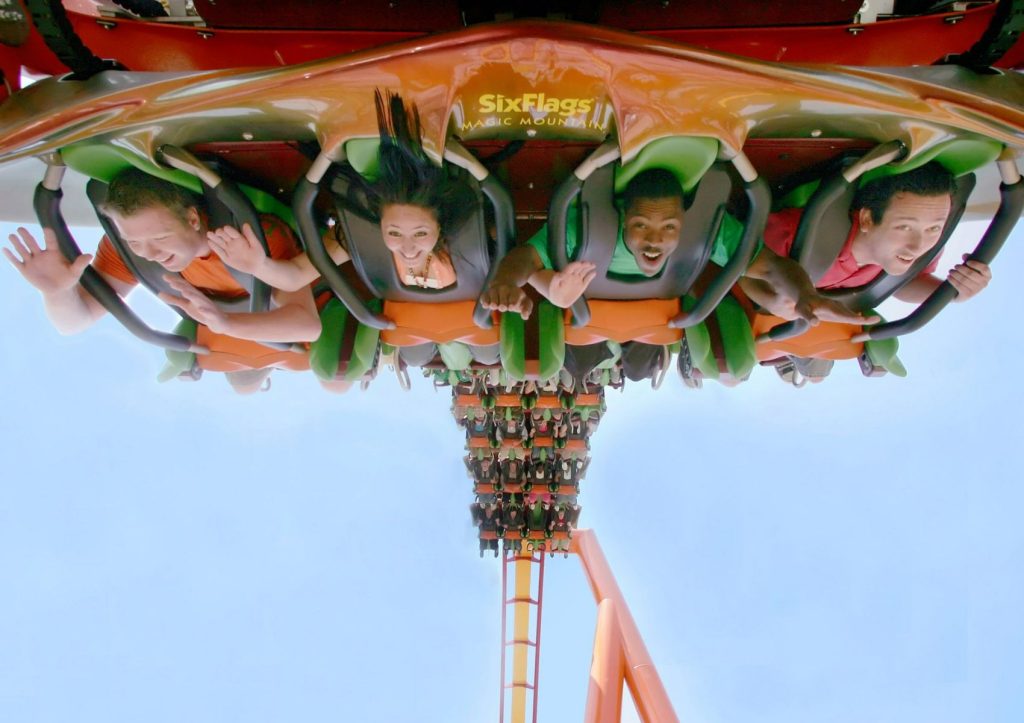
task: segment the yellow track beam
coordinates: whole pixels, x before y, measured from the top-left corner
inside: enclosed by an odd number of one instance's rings
[[[511,716],[511,723],[525,723],[527,706],[527,666],[529,647],[526,642],[529,638],[530,630],[532,567],[531,556],[518,556],[515,562],[514,611],[513,640],[517,641],[513,646],[513,682]]]

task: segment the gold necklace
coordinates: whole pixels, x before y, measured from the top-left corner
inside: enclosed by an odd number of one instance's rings
[[[423,268],[420,274],[415,274],[411,267],[407,267],[407,273],[404,279],[404,283],[409,286],[416,286],[422,288],[439,288],[438,280],[430,278],[430,266],[432,259],[432,251],[427,257]]]

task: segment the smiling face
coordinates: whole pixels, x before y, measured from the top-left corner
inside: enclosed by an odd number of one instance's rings
[[[129,215],[108,213],[122,238],[133,253],[147,260],[156,262],[170,272],[181,272],[196,258],[208,254],[209,250],[201,218],[195,208],[188,208],[184,219],[163,206],[149,206]]]
[[[933,248],[939,240],[951,210],[951,199],[950,195],[924,196],[900,191],[892,197],[881,220],[876,224],[868,209],[859,209],[858,214],[860,230],[853,242],[851,250],[856,261],[861,265],[874,264],[881,266],[884,272],[891,275],[903,275],[923,255]]]
[[[636,197],[626,209],[624,225],[624,243],[635,258],[641,272],[647,276],[654,276],[661,271],[669,256],[679,244],[684,212],[681,198],[674,196],[662,198]]]
[[[419,270],[426,264],[427,258],[439,241],[440,229],[436,215],[432,210],[418,206],[403,204],[392,204],[383,207],[381,211],[381,230],[385,244],[399,263],[412,269]]]

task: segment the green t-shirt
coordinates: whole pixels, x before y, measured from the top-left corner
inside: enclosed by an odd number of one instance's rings
[[[724,215],[712,248],[710,261],[720,266],[724,266],[739,246],[744,230],[743,224],[728,213]],[[625,245],[623,237],[623,220],[620,216],[620,221],[617,240],[608,270],[609,274],[622,275],[645,276],[637,264],[634,256]],[[545,269],[553,269],[553,264],[548,252],[547,224],[526,242],[532,246],[537,253]],[[575,203],[568,209],[566,243],[567,256],[572,259],[577,247],[578,208]]]

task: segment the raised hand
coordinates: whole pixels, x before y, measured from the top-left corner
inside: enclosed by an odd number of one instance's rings
[[[805,294],[795,303],[795,311],[797,316],[806,320],[814,325],[822,321],[826,321],[858,325],[867,325],[877,323],[881,319],[876,315],[865,315],[851,310],[842,303],[819,294]]]
[[[170,275],[165,275],[164,279],[181,296],[174,296],[165,292],[160,293],[158,297],[167,303],[181,308],[193,319],[216,333],[227,333],[228,315],[217,306],[214,302],[201,292],[183,279]]]
[[[241,231],[231,226],[227,226],[214,230],[208,231],[207,237],[210,246],[214,253],[228,266],[240,272],[258,276],[262,270],[263,265],[268,259],[262,245],[249,224],[244,224]]]
[[[20,226],[17,234],[9,234],[10,249],[3,247],[2,251],[7,259],[29,283],[45,295],[57,294],[73,288],[92,259],[92,255],[84,254],[77,257],[74,262],[69,262],[58,248],[56,236],[52,229],[43,229],[44,246],[41,248],[31,232]]]
[[[525,292],[518,285],[500,282],[491,284],[481,297],[483,308],[504,312],[509,311],[520,313],[524,320],[530,317],[533,307],[533,302]]]
[[[962,256],[964,263],[958,264],[949,271],[948,280],[957,291],[958,295],[955,301],[962,302],[968,300],[983,290],[988,284],[992,277],[991,269],[988,265],[980,261],[969,259],[968,253]]]
[[[570,263],[562,270],[554,274],[550,280],[548,297],[551,302],[557,306],[564,308],[571,306],[584,292],[596,275],[596,266],[589,262],[576,261]]]

